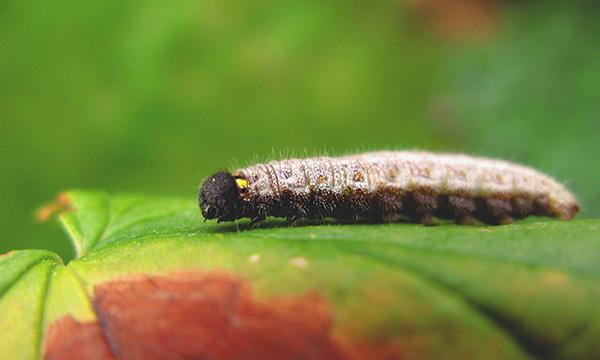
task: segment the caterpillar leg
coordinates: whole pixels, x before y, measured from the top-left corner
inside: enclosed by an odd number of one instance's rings
[[[504,216],[497,219],[496,220],[497,224],[500,225],[506,225],[510,224],[514,222],[514,218],[513,218],[509,216]]]
[[[381,219],[382,222],[386,223],[390,223],[395,222],[398,218],[398,214],[394,212],[389,212],[391,213],[386,213],[382,214]]]
[[[438,207],[438,204],[435,192],[432,189],[426,188],[416,190],[411,194],[409,195],[407,203],[411,219],[415,222],[419,222],[424,225],[429,226],[433,225],[433,214]]]
[[[297,222],[301,217],[299,214],[295,214],[287,217],[286,220],[288,226],[295,226]]]
[[[266,216],[262,215],[261,215],[259,216],[258,216],[251,218],[250,226],[254,228],[258,226],[259,223],[265,220],[266,220]]]
[[[477,223],[477,219],[474,217],[470,215],[464,215],[460,216],[457,216],[455,221],[457,224],[464,225],[473,225]]]
[[[513,215],[517,218],[523,218],[528,216],[534,213],[534,200],[530,196],[522,195],[518,195],[513,198],[511,203],[513,211]]]
[[[463,218],[467,219],[472,218],[477,209],[474,200],[466,194],[458,194],[454,195],[448,196],[448,207],[453,217],[459,220]]]
[[[420,213],[420,218],[419,220],[422,225],[428,226],[432,226],[434,225],[433,216],[431,213],[422,213],[421,215]]]
[[[496,196],[485,200],[484,207],[484,217],[486,222],[493,224],[503,225],[512,223],[513,221],[512,213],[513,209],[510,199],[504,196]]]
[[[374,220],[386,223],[394,222],[398,219],[398,215],[401,211],[403,207],[402,199],[403,195],[399,190],[391,188],[382,187],[377,190],[374,199],[370,201],[371,205],[371,212]]]

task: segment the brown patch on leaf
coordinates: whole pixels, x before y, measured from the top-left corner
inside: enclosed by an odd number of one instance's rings
[[[37,210],[35,217],[38,222],[44,222],[49,220],[52,216],[73,210],[73,206],[67,193],[62,193],[57,196],[54,202],[44,206]]]
[[[500,7],[501,0],[411,0],[409,4],[427,23],[433,30],[445,38],[456,39],[486,38],[493,33],[498,21],[498,11]]]
[[[114,359],[110,349],[102,333],[102,330],[97,322],[92,322],[82,323],[78,321],[71,316],[67,315],[56,321],[52,325],[46,333],[45,352],[45,360],[73,360],[84,359],[95,360]]]
[[[260,300],[254,298],[250,283],[229,273],[215,271],[206,273],[182,273],[166,276],[157,276],[107,282],[96,286],[93,302],[99,323],[77,324],[80,328],[101,328],[102,332],[92,339],[68,332],[79,329],[64,318],[52,324],[47,336],[45,359],[78,357],[73,351],[99,341],[111,350],[112,355],[106,355],[106,360],[115,357],[121,359],[185,359],[193,358],[210,359],[280,359],[284,358],[311,359],[332,359],[355,358],[365,351],[370,352],[369,345],[354,346],[348,341],[337,342],[330,333],[333,322],[330,306],[326,299],[313,291],[303,295]],[[396,350],[385,348],[381,352],[373,351],[374,358],[390,358]]]

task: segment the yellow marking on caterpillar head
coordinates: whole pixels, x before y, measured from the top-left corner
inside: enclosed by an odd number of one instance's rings
[[[239,189],[246,189],[249,187],[249,183],[248,180],[241,178],[236,178],[235,180],[236,184]]]

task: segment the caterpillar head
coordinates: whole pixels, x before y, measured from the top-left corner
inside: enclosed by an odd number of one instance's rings
[[[245,206],[242,195],[247,189],[248,184],[246,180],[238,176],[235,176],[227,172],[218,172],[206,179],[200,188],[199,195],[199,206],[203,216],[206,219],[218,219],[218,221],[231,221],[243,217],[243,210]]]

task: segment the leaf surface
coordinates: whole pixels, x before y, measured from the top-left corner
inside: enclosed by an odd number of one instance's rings
[[[59,358],[65,354],[103,354],[108,358],[160,355],[160,351],[180,352],[181,356],[207,356],[229,358],[260,354],[265,358],[291,354],[319,354],[328,358],[385,357],[446,358],[533,358],[537,357],[590,358],[599,356],[600,323],[598,305],[600,298],[600,220],[579,220],[564,222],[535,219],[503,227],[442,225],[434,227],[406,224],[336,224],[288,226],[274,220],[254,230],[246,222],[227,224],[203,223],[194,201],[133,195],[112,195],[102,192],[73,191],[67,194],[72,209],[59,216],[80,257],[65,265],[52,253],[36,250],[18,251],[0,256],[0,328],[12,330],[0,334],[0,358]]]

